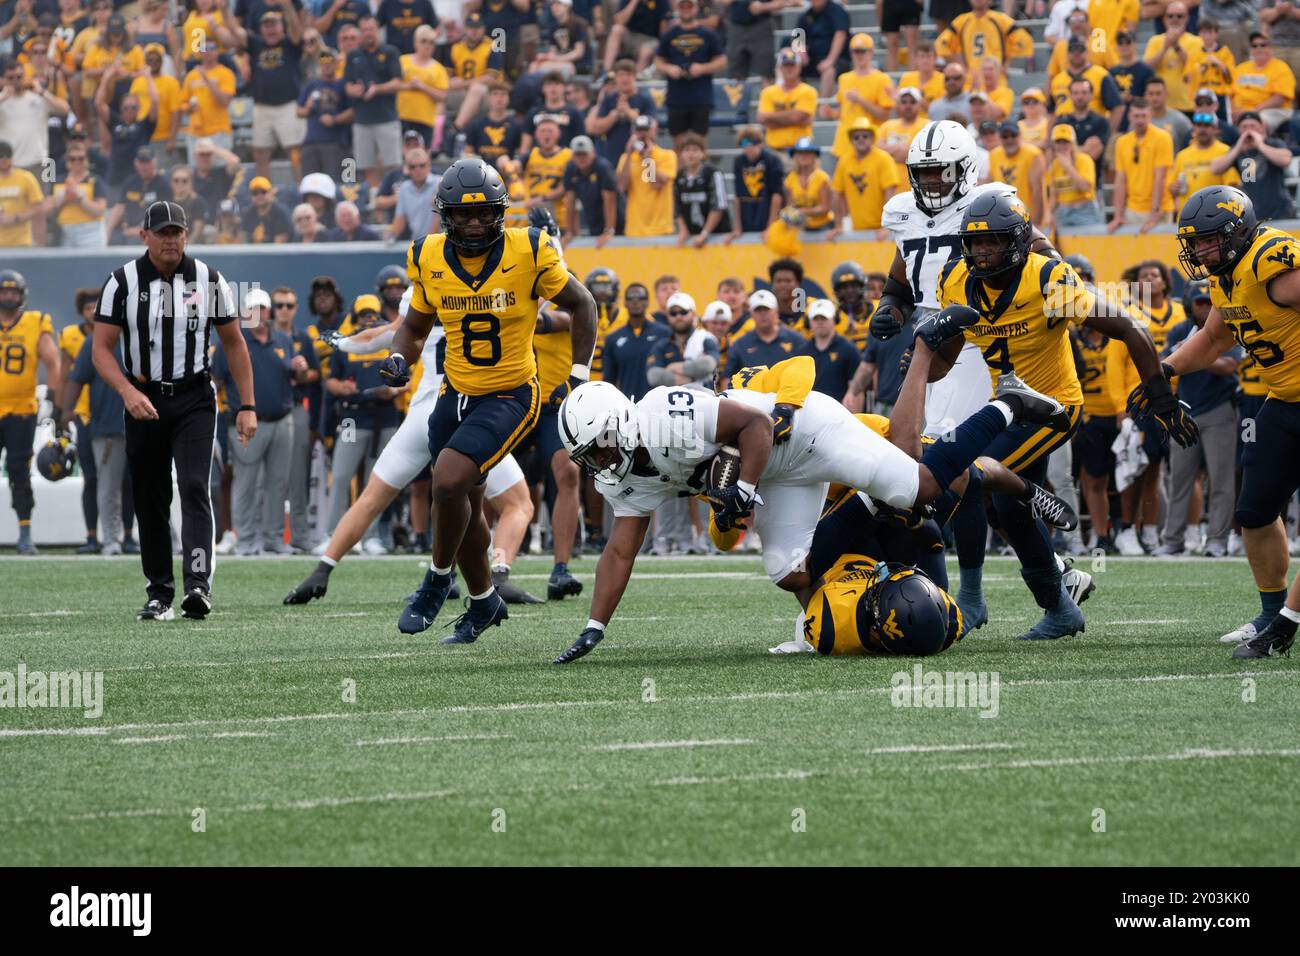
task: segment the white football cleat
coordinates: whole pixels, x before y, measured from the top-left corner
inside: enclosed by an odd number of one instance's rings
[[[1085,602],[1096,587],[1092,575],[1088,572],[1072,567],[1062,574],[1062,584],[1067,593],[1077,606]]]
[[[1253,622],[1247,622],[1230,632],[1224,635],[1219,638],[1219,643],[1226,644],[1239,644],[1246,641],[1252,640],[1257,634],[1257,630]]]
[[[1136,532],[1130,527],[1120,532],[1115,536],[1114,543],[1122,556],[1142,556],[1146,553],[1139,542]]]

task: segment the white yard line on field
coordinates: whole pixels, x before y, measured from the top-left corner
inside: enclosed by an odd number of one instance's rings
[[[734,739],[718,739],[702,740],[696,739],[661,741],[625,742],[590,746],[590,750],[607,752],[622,751],[633,751],[663,749],[678,749],[702,747],[737,746],[754,744],[754,740],[736,738]]]
[[[124,731],[158,730],[163,731],[234,724],[256,725],[335,720],[365,720],[388,717],[426,717],[444,714],[523,711],[616,706],[646,706],[638,695],[617,699],[561,700],[381,710],[197,719],[188,721],[127,723],[95,727],[47,728],[0,728],[0,738],[95,736]],[[1263,671],[1251,670],[1198,674],[1161,674],[1130,677],[1003,680],[1000,688],[1062,686],[1100,686],[1208,680],[1239,680],[1245,677],[1273,677],[1293,679],[1300,675],[1300,669]],[[855,697],[866,695],[889,695],[898,689],[892,686],[829,691],[820,689],[740,693],[727,695],[693,695],[678,697],[660,697],[655,706],[670,704],[723,703],[783,699]]]
[[[1102,622],[1106,627],[1117,626],[1156,625],[1188,624],[1193,622],[1189,619],[1122,619]]]
[[[945,765],[934,769],[943,772],[958,772],[1011,769],[1034,769],[1121,764],[1271,757],[1300,757],[1300,749],[1216,749],[1191,748],[1175,753],[1031,759],[1001,762]]]
[[[129,744],[127,745],[162,743],[190,739],[190,735],[182,734],[172,734],[168,735],[124,737],[114,739],[112,743],[119,744]]]
[[[989,750],[1004,750],[1015,749],[1022,745],[1014,743],[999,743],[937,745],[910,745],[872,748],[865,751],[869,755],[902,754],[936,753]]]
[[[463,735],[426,736],[415,736],[369,739],[362,739],[355,741],[355,746],[380,746],[442,742],[477,741],[515,739],[513,734],[465,734]]]

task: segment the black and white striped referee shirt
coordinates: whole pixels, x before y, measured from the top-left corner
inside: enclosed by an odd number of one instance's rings
[[[113,271],[103,288],[95,318],[122,328],[122,356],[127,374],[137,382],[175,382],[209,370],[209,343],[212,327],[234,321],[239,314],[232,291],[219,272],[198,259],[185,254],[175,274],[168,280],[157,271],[146,254]]]

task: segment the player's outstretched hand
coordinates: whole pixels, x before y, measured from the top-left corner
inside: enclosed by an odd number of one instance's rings
[[[566,650],[554,659],[553,664],[565,664],[570,663],[588,654],[605,637],[605,632],[601,629],[592,627],[584,630],[576,641]]]
[[[379,375],[386,385],[395,388],[402,388],[410,382],[410,369],[403,355],[395,352],[389,355],[381,364],[379,370]]]
[[[1154,418],[1168,435],[1182,447],[1190,447],[1199,441],[1199,430],[1187,404],[1178,400],[1170,385],[1173,370],[1162,364],[1162,375],[1151,378],[1135,387],[1128,397],[1127,408],[1129,415],[1135,418]]]
[[[554,407],[558,407],[567,397],[570,393],[584,383],[584,380],[576,376],[570,375],[566,381],[560,383],[552,392],[549,398],[549,404]]]
[[[775,405],[771,416],[773,421],[773,444],[780,444],[788,440],[791,436],[793,429],[793,421],[796,410],[794,406],[784,403]]]
[[[920,338],[931,350],[936,352],[948,341],[963,334],[966,329],[976,324],[980,316],[978,311],[968,306],[953,304],[946,307],[930,319],[916,326],[916,338]]]
[[[336,351],[341,349],[341,344],[346,337],[336,330],[330,330],[320,331],[320,340],[331,349]]]

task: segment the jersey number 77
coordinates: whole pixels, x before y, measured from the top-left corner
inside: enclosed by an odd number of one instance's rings
[[[960,236],[956,235],[942,236],[932,235],[927,237],[920,237],[903,240],[901,245],[904,259],[911,259],[911,286],[914,296],[921,297],[925,292],[920,288],[922,270],[927,254],[932,255],[940,253],[946,249],[947,253],[941,260],[940,271],[943,263],[959,257],[962,253]]]

